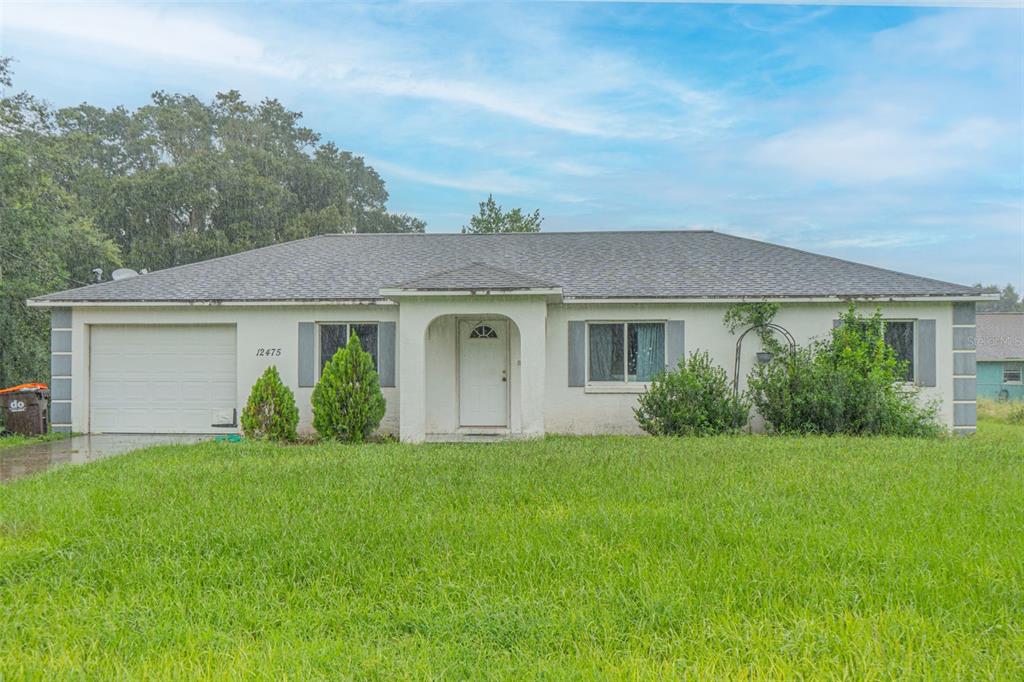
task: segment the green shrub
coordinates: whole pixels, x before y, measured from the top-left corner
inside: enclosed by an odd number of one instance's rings
[[[275,365],[270,365],[252,387],[247,404],[241,415],[241,424],[244,433],[247,437],[260,440],[293,441],[297,439],[298,413],[292,391],[282,381]]]
[[[365,441],[379,425],[385,411],[385,402],[371,354],[363,351],[357,336],[352,333],[346,348],[340,348],[324,368],[323,373],[312,394],[313,420],[315,430],[324,438],[357,442]]]
[[[656,376],[648,389],[639,399],[639,404],[634,413],[641,428],[652,435],[699,436],[735,432],[747,424],[750,406],[743,396],[734,396],[725,370],[713,364],[706,352],[690,354],[689,359],[681,360],[677,368]]]
[[[756,408],[770,430],[782,433],[805,433],[866,435],[875,434],[912,436],[935,435],[943,431],[936,421],[936,405],[919,405],[917,389],[903,382],[904,368],[884,339],[884,323],[879,312],[870,317],[859,317],[852,304],[839,326],[833,330],[829,338],[792,351],[786,349],[769,363],[753,367],[749,383],[749,393]]]

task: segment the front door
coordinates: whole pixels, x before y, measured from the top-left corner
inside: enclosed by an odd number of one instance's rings
[[[508,423],[508,321],[496,320],[459,320],[459,387],[460,427],[506,427]]]

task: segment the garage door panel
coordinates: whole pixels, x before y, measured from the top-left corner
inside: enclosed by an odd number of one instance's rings
[[[182,325],[139,325],[135,326],[94,326],[91,331],[90,394],[90,429],[95,432],[206,433],[217,430],[210,425],[229,420],[236,403],[236,332],[234,326]]]

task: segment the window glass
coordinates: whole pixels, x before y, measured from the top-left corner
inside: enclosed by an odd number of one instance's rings
[[[1003,372],[1003,383],[1022,383],[1022,365],[1016,364],[1018,365],[1004,365]]]
[[[497,339],[498,337],[497,333],[494,328],[489,325],[481,324],[472,329],[469,336],[470,339]]]
[[[348,332],[348,324],[320,324],[320,370],[322,374],[323,368],[333,357],[337,350],[347,344]]]
[[[627,369],[630,381],[647,382],[664,369],[664,325],[660,323],[629,323],[627,333],[627,353],[628,365]]]
[[[884,337],[885,343],[893,349],[898,360],[905,364],[904,379],[908,381],[914,381],[914,323],[910,321],[888,321],[885,326]]]
[[[591,381],[624,381],[625,356],[624,349],[624,324],[589,324],[589,365]]]
[[[356,334],[364,351],[368,352],[372,357],[375,368],[379,367],[378,362],[378,325],[374,323],[366,324],[327,323],[320,325],[320,371],[331,360],[338,349],[347,346],[350,332]]]
[[[357,336],[364,351],[368,352],[372,357],[375,369],[379,367],[378,362],[378,324],[352,324],[352,332]]]

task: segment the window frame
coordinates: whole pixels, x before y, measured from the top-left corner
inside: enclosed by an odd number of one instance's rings
[[[918,369],[919,349],[918,319],[906,318],[884,318],[883,322],[886,326],[890,323],[907,323],[911,324],[912,340],[912,358],[910,363],[911,377],[909,380],[905,379],[900,379],[900,383],[907,385],[916,385],[919,375]]]
[[[651,385],[651,381],[644,381],[630,380],[628,372],[629,360],[629,325],[638,324],[657,324],[661,326],[663,334],[662,341],[663,350],[662,365],[662,371],[667,365],[668,348],[667,337],[667,319],[637,319],[617,320],[595,319],[585,321],[584,356],[584,363],[586,380],[584,388],[586,392],[632,393],[643,392]],[[610,325],[612,324],[623,326],[623,380],[597,381],[591,379],[590,346],[591,325]]]
[[[1021,385],[1024,381],[1024,363],[1014,362],[1004,362],[1002,365],[1002,383],[1006,385]],[[1016,371],[1018,379],[1014,380],[1007,380],[1006,375],[1007,371]]]
[[[351,335],[351,327],[358,325],[372,325],[377,328],[376,353],[371,355],[375,357],[375,370],[379,372],[380,356],[380,321],[348,321],[340,320],[338,321],[327,320],[316,322],[315,347],[315,355],[317,366],[316,380],[318,383],[322,375],[324,364],[322,356],[322,348],[321,341],[322,337],[321,330],[323,326],[334,326],[345,325],[347,328],[345,338],[347,342]]]

